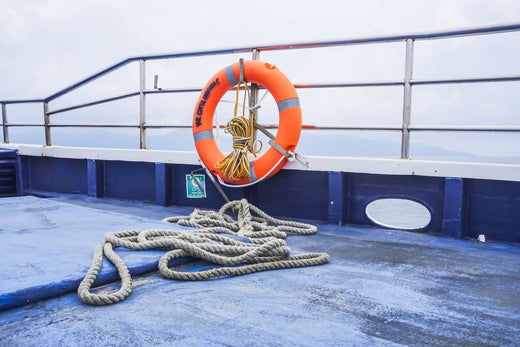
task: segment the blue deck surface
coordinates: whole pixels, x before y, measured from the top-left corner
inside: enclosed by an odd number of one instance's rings
[[[304,346],[359,345],[520,345],[520,246],[474,242],[399,231],[357,226],[326,225],[318,225],[318,234],[313,236],[290,236],[287,241],[293,252],[328,252],[332,258],[329,264],[314,267],[254,273],[250,275],[199,282],[167,281],[154,271],[134,278],[134,290],[128,299],[116,305],[100,307],[87,306],[73,293],[0,311],[0,346],[45,345],[234,345]],[[0,298],[5,301],[12,292],[39,291],[38,287],[60,286],[67,281],[71,287],[88,270],[94,246],[102,240],[105,232],[125,229],[180,228],[157,221],[169,215],[188,213],[186,209],[170,208],[100,199],[73,197],[46,199],[32,197],[0,198]],[[142,267],[151,272],[163,251],[132,252],[117,249],[117,253],[134,269]],[[115,282],[102,288],[107,291],[118,286]],[[111,266],[105,266],[106,278],[110,278]]]
[[[0,243],[4,249],[0,254],[0,310],[32,302],[73,291],[77,288],[91,260],[94,247],[104,240],[104,234],[109,231],[132,229],[140,230],[153,229],[183,229],[184,227],[136,216],[95,209],[29,196],[0,199]],[[132,252],[121,248],[119,253],[133,274],[138,274],[156,269],[158,257],[165,252],[153,251]],[[105,283],[118,278],[115,268],[108,262],[104,262],[99,277],[99,283]]]

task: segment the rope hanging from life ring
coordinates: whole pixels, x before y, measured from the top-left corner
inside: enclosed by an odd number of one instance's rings
[[[270,177],[278,172],[285,164],[290,156],[294,156],[294,152],[300,136],[302,123],[301,110],[297,93],[294,87],[287,77],[275,66],[261,61],[241,61],[222,69],[213,76],[203,89],[200,95],[195,108],[192,128],[196,149],[205,167],[223,183],[227,182],[234,186],[242,186],[257,183]],[[269,91],[277,103],[279,114],[279,125],[277,135],[270,141],[271,147],[265,153],[258,157],[262,144],[254,139],[255,114],[259,104],[249,108],[249,119],[245,113],[245,99],[247,92],[247,83],[256,83]],[[225,131],[233,136],[233,151],[227,155],[223,154],[218,147],[213,136],[213,119],[216,108],[223,95],[236,85],[236,99],[233,117],[226,127]],[[237,115],[239,95],[241,84],[244,90],[244,101],[242,105],[242,116]]]
[[[260,152],[262,148],[262,142],[254,139],[254,132],[255,110],[251,110],[248,118],[246,118],[245,111],[245,107],[247,92],[247,83],[243,78],[243,62],[241,59],[240,64],[240,75],[241,81],[237,84],[234,110],[233,117],[227,124],[224,130],[225,133],[229,133],[233,138],[233,151],[215,164],[215,168],[221,171],[224,176],[234,181],[244,178],[248,178],[251,176],[250,167],[249,152],[256,158],[256,154]],[[240,88],[243,84],[244,94],[242,105],[242,116],[237,115],[239,100]]]

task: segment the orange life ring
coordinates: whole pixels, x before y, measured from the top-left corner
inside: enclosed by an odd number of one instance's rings
[[[278,172],[287,163],[287,158],[272,146],[264,154],[250,162],[251,177],[233,181],[223,175],[221,171],[215,168],[215,164],[225,157],[216,144],[213,133],[213,118],[218,103],[225,93],[239,83],[240,64],[238,62],[217,72],[202,90],[195,107],[192,127],[196,150],[207,169],[224,181],[237,185],[249,184],[270,177]],[[244,80],[250,83],[256,83],[267,89],[272,95],[277,103],[279,114],[279,127],[274,142],[289,152],[294,152],[300,136],[302,124],[302,116],[297,93],[293,85],[289,80],[279,69],[272,65],[264,62],[251,60],[244,62],[243,68]]]

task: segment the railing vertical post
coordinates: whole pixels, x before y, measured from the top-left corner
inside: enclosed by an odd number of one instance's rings
[[[407,39],[406,42],[405,68],[404,81],[403,113],[402,124],[401,156],[401,159],[409,159],[410,136],[410,132],[409,127],[411,119],[411,101],[412,91],[410,82],[412,78],[413,70],[413,55],[414,43],[413,39]]]
[[[146,76],[145,71],[145,59],[140,59],[139,62],[140,84],[140,121],[139,125],[140,131],[140,149],[146,149],[146,127],[145,129],[146,121],[145,95],[145,80]]]
[[[251,83],[250,89],[250,93],[249,106],[250,108],[254,106],[255,106],[258,101],[259,89],[258,85],[254,83]],[[260,52],[258,49],[254,48],[252,51],[252,60],[259,60]],[[258,122],[258,113],[259,109],[258,108],[253,111],[250,112],[250,121],[252,117],[254,114],[254,120]],[[255,127],[253,137],[255,141],[257,137],[257,130]]]
[[[7,122],[6,104],[2,103],[1,106],[2,119],[3,133],[3,142],[5,143],[9,143],[8,127]]]
[[[43,104],[44,118],[45,138],[46,146],[51,146],[52,144],[51,137],[50,118],[48,106],[48,102],[44,101]]]

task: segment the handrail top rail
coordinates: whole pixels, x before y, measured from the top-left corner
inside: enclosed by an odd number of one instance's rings
[[[485,26],[436,32],[427,32],[411,34],[399,34],[350,39],[323,41],[300,42],[300,43],[255,46],[250,46],[213,50],[193,51],[128,57],[118,62],[47,97],[40,99],[0,100],[0,104],[9,104],[32,103],[42,102],[47,103],[65,94],[109,73],[134,61],[147,60],[156,60],[189,57],[212,55],[229,54],[249,52],[253,50],[262,51],[329,47],[360,44],[392,42],[401,41],[409,39],[414,40],[421,40],[451,38],[455,37],[481,35],[516,31],[520,31],[520,23],[514,23],[490,26]]]
[[[434,177],[455,177],[479,179],[488,179],[520,182],[520,164],[483,163],[477,162],[458,162],[442,160],[428,160],[362,157],[305,156],[312,169],[307,168],[297,161],[288,162],[283,169],[292,170],[335,171],[360,173],[425,176]],[[200,165],[197,152],[193,151],[181,151],[138,149],[106,148],[59,146],[50,146],[10,143],[11,144],[0,144],[0,148],[16,149],[20,155],[29,156],[77,159],[109,160],[174,164],[181,164]]]

